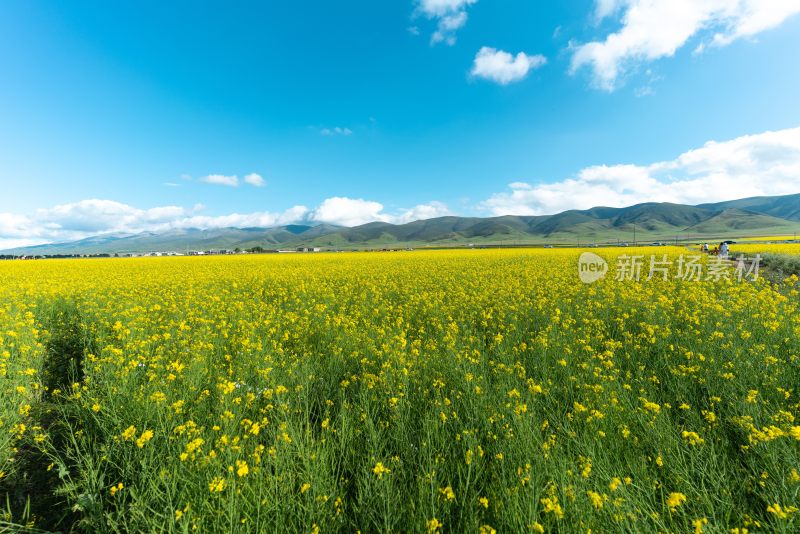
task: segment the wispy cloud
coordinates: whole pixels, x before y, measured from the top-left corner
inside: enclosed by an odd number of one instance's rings
[[[210,184],[227,186],[232,187],[237,187],[239,184],[239,180],[237,176],[231,175],[212,174],[203,177],[199,179],[199,181]]]
[[[520,51],[516,56],[504,51],[489,47],[482,47],[475,56],[470,76],[486,79],[504,85],[521,80],[526,77],[530,70],[543,66],[547,61],[543,55],[529,55]]]
[[[320,130],[320,134],[324,136],[350,136],[354,133],[350,128],[344,127],[335,127],[331,128],[325,127]]]
[[[250,173],[244,177],[244,182],[250,185],[257,187],[262,187],[266,185],[266,183],[262,176],[256,173]]]
[[[257,173],[248,173],[241,181],[237,175],[232,175],[212,174],[199,178],[198,181],[209,184],[231,187],[238,187],[242,183],[257,187],[262,187],[267,184],[264,179]]]
[[[695,51],[700,52],[708,46],[724,46],[740,38],[751,37],[782,24],[786,19],[800,11],[800,2],[792,0],[596,0],[595,15],[598,21],[610,16],[619,16],[622,26],[619,30],[607,35],[604,39],[583,44],[572,44],[571,72],[575,73],[584,67],[591,68],[594,86],[609,91],[616,89],[628,71],[640,64],[673,55],[693,37],[699,37],[700,42]]]
[[[471,5],[475,4],[479,0],[417,0],[417,6],[414,14],[424,16],[429,19],[436,21],[437,25],[436,29],[431,37],[431,44],[436,44],[442,42],[452,46],[456,41],[456,32],[466,24],[468,17],[466,9]]]
[[[701,147],[684,153],[672,160],[643,165],[624,164],[591,166],[580,170],[575,177],[552,183],[534,184],[516,182],[509,185],[510,191],[498,193],[482,203],[481,207],[494,215],[515,214],[551,214],[570,209],[585,209],[597,206],[625,206],[645,202],[669,202],[695,204],[755,196],[800,193],[800,127],[745,136],[722,142],[710,141]]]

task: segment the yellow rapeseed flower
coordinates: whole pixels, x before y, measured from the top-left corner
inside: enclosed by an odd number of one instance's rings
[[[137,440],[136,439],[136,444],[139,449],[143,448],[147,442],[151,440],[154,434],[151,430],[145,430]]]
[[[682,431],[682,436],[691,446],[701,445],[704,443],[704,439],[699,436],[696,432],[688,431]]]
[[[667,506],[673,511],[674,511],[688,499],[685,494],[678,492],[671,492],[666,500]]]
[[[225,479],[221,477],[215,477],[209,484],[209,491],[212,493],[218,493],[224,491],[226,484]]]
[[[451,486],[447,486],[439,489],[439,492],[446,502],[447,501],[451,501],[455,500],[455,494]]]
[[[375,475],[380,479],[381,479],[384,474],[386,474],[390,473],[390,469],[384,466],[382,462],[377,462],[375,466],[374,466],[372,470]]]
[[[237,460],[236,463],[237,468],[236,472],[239,477],[243,477],[247,476],[249,472],[249,468],[247,462],[241,460]]]
[[[135,426],[131,425],[127,429],[123,431],[121,435],[123,439],[127,441],[133,439],[133,438],[136,434],[137,430]]]

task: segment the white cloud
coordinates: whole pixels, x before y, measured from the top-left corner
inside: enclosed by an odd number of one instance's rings
[[[622,28],[601,40],[573,46],[574,52],[570,68],[573,73],[585,66],[592,68],[594,86],[610,91],[616,88],[627,71],[638,64],[673,55],[693,37],[698,36],[702,41],[695,50],[700,53],[707,45],[724,46],[739,38],[750,37],[779,25],[789,17],[800,12],[800,3],[796,0],[596,0],[595,16],[599,19],[621,13]]]
[[[596,0],[595,15],[598,21],[615,13],[626,3],[626,0]]]
[[[325,127],[320,130],[321,135],[326,136],[332,136],[337,135],[348,136],[352,135],[353,131],[346,127],[339,127],[329,128]]]
[[[166,206],[149,209],[140,209],[121,203],[109,200],[87,199],[78,202],[60,205],[46,209],[40,209],[30,216],[6,213],[0,213],[0,244],[3,248],[81,239],[92,235],[116,233],[125,234],[136,233],[151,229],[165,228],[176,221],[192,217],[202,206],[188,209],[177,206]]]
[[[310,216],[312,220],[346,226],[355,226],[375,221],[389,222],[391,217],[383,213],[383,205],[379,202],[343,197],[333,197],[325,200],[319,206]]]
[[[466,10],[471,5],[477,3],[478,0],[417,0],[416,14],[424,16],[437,22],[437,27],[431,38],[431,44],[442,42],[452,46],[456,41],[455,33],[466,24],[468,16]]]
[[[73,241],[91,236],[112,234],[129,235],[144,232],[162,232],[192,228],[208,229],[232,227],[271,227],[294,223],[324,222],[345,226],[355,226],[375,221],[391,222],[398,224],[449,214],[447,207],[439,202],[432,202],[401,211],[396,214],[386,213],[381,203],[373,201],[343,197],[333,197],[325,200],[314,210],[301,205],[292,207],[282,212],[268,212],[236,213],[214,216],[200,214],[205,207],[199,204],[190,209],[177,206],[166,206],[142,209],[111,200],[89,199],[38,210],[30,215],[0,213],[0,249],[56,242]]]
[[[419,0],[418,2],[420,10],[427,15],[434,16],[443,16],[449,13],[460,11],[472,4],[477,3],[478,0]]]
[[[448,208],[443,202],[434,201],[429,203],[416,206],[401,213],[393,222],[400,224],[411,222],[418,220],[422,220],[445,216],[452,214]]]
[[[597,206],[626,206],[649,201],[696,204],[756,196],[800,193],[800,127],[796,128],[744,136],[722,142],[710,141],[700,148],[685,152],[673,160],[658,162],[644,166],[628,164],[594,166],[582,169],[576,176],[559,182],[534,185],[520,182],[509,184],[510,192],[497,193],[480,206],[495,215],[513,214],[522,215],[552,214],[570,209],[585,209]]]
[[[31,239],[12,239],[0,238],[0,251],[8,250],[23,247],[38,245],[45,243],[46,241]]]
[[[238,177],[234,175],[228,176],[230,175],[211,174],[213,175],[208,175],[199,179],[202,183],[203,182],[210,184],[221,185],[233,187],[237,187],[239,183]]]
[[[437,30],[432,34],[431,43],[434,44],[441,42],[445,42],[450,46],[454,45],[456,41],[455,34],[457,30],[461,28],[466,24],[468,17],[466,11],[461,11],[450,15],[446,15],[440,18],[438,23]]]
[[[163,224],[148,228],[149,231],[160,232],[177,229],[197,228],[204,229],[224,228],[271,227],[299,222],[303,222],[309,211],[305,206],[295,206],[283,212],[258,212],[242,214],[235,213],[217,216],[211,216],[197,215],[173,220]]]
[[[148,209],[141,209],[112,200],[89,199],[73,203],[65,204],[46,209],[40,209],[30,216],[5,213],[0,213],[0,245],[4,248],[54,242],[72,241],[91,236],[112,234],[129,235],[144,232],[165,232],[171,230],[194,228],[204,229],[230,227],[269,227],[304,220],[310,210],[303,206],[296,206],[280,213],[262,212],[208,216],[199,214],[205,207],[199,204],[190,209],[177,206],[165,206]]]
[[[28,217],[10,213],[0,213],[0,247],[7,248],[17,246],[23,246],[32,244],[36,244],[42,241],[42,231],[45,229],[32,228],[32,222]]]
[[[244,177],[244,182],[250,185],[257,187],[262,187],[266,185],[266,183],[262,176],[256,173],[250,173]]]
[[[231,187],[238,187],[240,183],[239,179],[237,175],[231,175],[211,174],[198,179],[198,181],[215,185],[221,185]],[[243,182],[256,187],[262,187],[267,184],[260,175],[256,173],[249,173],[242,180]],[[164,185],[176,186],[179,184],[173,184],[169,183]]]
[[[489,47],[482,47],[476,55],[471,72],[471,76],[487,79],[503,85],[518,81],[524,78],[530,70],[544,65],[547,61],[543,55],[530,55],[520,52],[515,56],[507,52]]]
[[[399,214],[394,215],[384,212],[384,205],[378,202],[361,199],[353,199],[346,197],[332,197],[323,201],[318,208],[308,214],[307,219],[312,221],[329,223],[344,226],[355,226],[377,221],[398,224],[403,224],[417,220],[433,218],[452,214],[443,202],[433,201],[425,204],[421,204],[409,209],[401,210]]]
[[[138,231],[144,227],[152,227],[191,215],[195,211],[177,206],[164,206],[144,210],[111,200],[89,199],[73,203],[58,205],[49,209],[38,209],[32,219],[33,223],[60,237],[69,238],[76,234],[88,234],[107,232],[130,233]]]

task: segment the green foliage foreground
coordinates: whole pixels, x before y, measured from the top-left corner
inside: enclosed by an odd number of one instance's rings
[[[0,480],[7,528],[99,532],[367,532],[386,531],[446,532],[539,531],[580,532],[797,531],[800,488],[800,341],[797,278],[773,286],[768,282],[653,280],[618,282],[609,278],[588,286],[577,281],[575,251],[467,251],[435,253],[22,262],[0,266],[0,344],[3,405]]]

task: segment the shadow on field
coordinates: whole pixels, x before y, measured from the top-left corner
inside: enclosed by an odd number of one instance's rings
[[[12,523],[0,524],[0,532],[15,532],[74,531],[79,515],[70,509],[65,498],[59,495],[58,489],[67,474],[64,467],[60,467],[53,462],[54,457],[64,458],[63,453],[72,437],[67,424],[60,416],[69,400],[68,395],[74,383],[82,383],[84,376],[83,361],[88,345],[78,306],[71,300],[60,298],[39,308],[39,328],[45,333],[45,354],[41,370],[42,394],[30,411],[30,428],[23,438],[13,459],[14,470],[0,481],[0,506],[5,506],[5,518]],[[47,441],[37,441],[34,435],[47,435]]]

